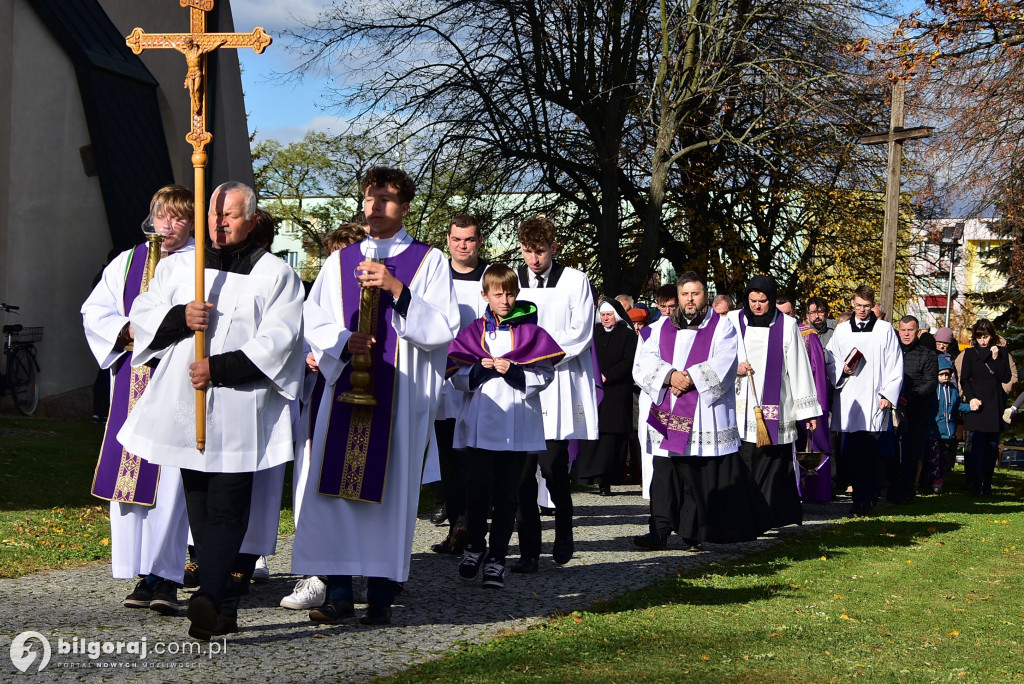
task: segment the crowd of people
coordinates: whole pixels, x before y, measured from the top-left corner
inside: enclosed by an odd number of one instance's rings
[[[412,237],[403,226],[416,186],[402,170],[375,166],[362,180],[365,222],[342,225],[328,240],[329,255],[308,293],[293,270],[267,250],[274,230],[251,188],[237,182],[220,185],[210,198],[204,298],[196,299],[192,191],[176,185],[160,189],[151,201],[151,220],[163,239],[159,264],[150,278],[145,243],[112,260],[81,310],[90,349],[112,378],[110,413],[92,492],[110,503],[113,576],[139,579],[123,604],[177,615],[179,588],[196,585],[187,607],[190,635],[199,640],[238,631],[238,606],[252,579],[269,574],[264,559],[275,552],[286,463],[293,461],[295,535],[290,570],[302,577],[281,606],[307,610],[313,622],[332,623],[355,616],[353,577],[366,577],[367,609],[360,623],[385,626],[407,578],[422,483],[437,482],[435,523],[449,525],[433,551],[460,558],[452,578],[500,590],[509,572],[528,576],[544,568],[541,514],[555,517],[551,561],[567,565],[575,554],[572,483],[591,484],[602,497],[635,472],[650,503],[649,529],[632,540],[640,549],[663,550],[674,532],[687,550],[754,539],[768,529],[803,522],[797,453],[815,454],[833,470],[836,489],[852,495],[851,515],[869,515],[881,495],[902,504],[921,491],[940,493],[957,446],[957,424],[969,430],[968,484],[978,496],[990,492],[999,431],[1016,409],[1002,410],[1016,371],[989,320],[974,324],[971,347],[958,355],[951,329],[923,334],[912,315],[888,326],[868,285],[853,291],[850,315],[835,322],[821,297],[805,301],[805,321],[796,319],[796,303],[767,276],[752,277],[735,307],[727,294],[712,298],[704,276],[690,271],[657,290],[650,310],[626,295],[598,298],[585,274],[559,262],[556,225],[546,217],[529,218],[518,227],[522,267],[483,261],[481,222],[465,214],[453,217],[446,240],[450,257]],[[195,394],[205,393],[205,434],[197,438]],[[208,354],[196,361],[194,334],[204,333]],[[515,532],[519,557],[507,560]]]

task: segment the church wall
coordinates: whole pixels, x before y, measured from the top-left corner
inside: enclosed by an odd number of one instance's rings
[[[236,49],[216,50],[221,75],[216,91],[209,94],[214,103],[215,120],[212,125],[213,141],[208,149],[211,159],[207,184],[207,195],[220,181],[237,180],[251,185],[253,181],[246,115],[242,98],[241,76]],[[194,186],[194,173],[191,160],[192,146],[184,140],[189,128],[189,97],[184,85],[186,66],[184,56],[174,49],[145,50],[139,57],[161,85],[158,94],[176,181],[190,188]],[[187,32],[189,28],[189,11],[177,3],[164,0],[99,0],[111,20],[125,36],[138,26],[148,33],[168,33]],[[214,8],[225,16],[230,18],[230,7],[227,0],[219,0]],[[218,28],[222,33],[234,31],[230,24]],[[279,43],[267,49],[282,49]],[[241,27],[246,32],[255,27]]]
[[[44,340],[38,344],[41,398],[91,386],[98,370],[84,338],[79,310],[112,247],[98,178],[85,176],[79,150],[90,143],[74,66],[26,0],[0,1],[0,300],[20,306],[21,316],[0,316],[0,322],[45,326]],[[216,96],[217,118],[210,152],[213,157],[206,190],[229,178],[252,183],[248,136],[236,50],[223,50],[221,86]],[[184,85],[185,59],[175,50],[149,50],[140,57],[161,84],[158,94],[176,182],[193,188],[192,149],[184,138],[188,128],[189,97]],[[189,25],[189,11],[167,0],[99,0],[109,17],[125,36],[137,25],[148,32],[186,32]],[[140,223],[148,209],[139,206]],[[229,7],[220,10],[230,17]]]
[[[0,199],[0,238],[3,247],[0,262],[0,299],[21,307],[20,315],[4,321],[45,327],[44,338],[38,345],[41,397],[92,384],[97,367],[86,345],[79,310],[111,245],[98,179],[86,176],[78,149],[90,143],[73,65],[25,0],[15,0],[0,17],[11,39],[3,41],[13,58],[4,61],[8,66],[0,80],[0,99],[9,104],[0,121],[3,150],[0,180],[5,192]]]

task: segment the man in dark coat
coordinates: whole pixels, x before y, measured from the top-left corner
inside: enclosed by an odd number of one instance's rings
[[[903,358],[903,383],[897,407],[903,418],[903,424],[896,427],[900,437],[893,477],[886,498],[897,504],[907,503],[914,498],[917,473],[923,458],[926,432],[929,424],[934,421],[938,371],[938,358],[935,351],[918,336],[918,318],[908,315],[899,320],[898,331]]]

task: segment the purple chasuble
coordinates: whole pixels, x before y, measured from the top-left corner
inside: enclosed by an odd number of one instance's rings
[[[676,397],[673,407],[671,390],[666,390],[662,403],[652,406],[646,422],[665,438],[661,446],[668,451],[681,454],[685,453],[691,436],[698,399],[698,391],[694,389]],[[715,330],[721,317],[714,311],[707,325],[698,329],[683,368],[688,368],[706,361],[710,352]],[[669,363],[673,362],[675,343],[678,331],[675,325],[670,321],[662,326],[659,347],[662,360]]]
[[[151,365],[132,366],[130,353],[121,356],[115,363],[110,410],[91,492],[95,496],[102,499],[153,506],[155,503],[160,467],[126,451],[116,439],[117,434],[132,409],[146,388],[155,362]],[[126,313],[130,312],[133,302],[142,289],[148,247],[143,244],[135,247],[129,260],[123,294],[123,308]]]
[[[328,423],[318,489],[320,494],[373,503],[382,502],[387,473],[396,387],[399,377],[397,370],[398,336],[392,325],[394,310],[387,297],[378,297],[378,304],[372,318],[372,334],[376,340],[372,354],[373,395],[377,402],[375,406],[354,405],[339,401],[340,395],[352,389],[352,364],[346,365],[335,385]],[[350,331],[358,331],[361,289],[354,275],[359,263],[365,260],[358,242],[339,251],[339,266],[341,270],[343,325]],[[431,247],[414,240],[403,252],[382,261],[393,276],[403,283],[411,284]]]
[[[783,328],[782,313],[776,312],[776,316],[769,328],[769,335],[763,386],[761,394],[758,398],[761,403],[762,415],[773,444],[778,444],[782,374],[785,362],[784,353]],[[741,336],[745,339],[746,327],[746,316],[745,311],[740,311],[739,318]],[[748,378],[748,382],[754,382],[753,378]]]

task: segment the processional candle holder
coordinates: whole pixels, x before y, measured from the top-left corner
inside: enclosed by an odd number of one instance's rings
[[[377,406],[377,401],[372,392],[373,382],[373,363],[371,354],[367,353],[353,354],[351,361],[352,369],[350,377],[352,385],[352,389],[339,395],[338,401],[344,403],[365,406]],[[358,328],[358,332],[369,335],[375,334],[381,292],[379,287],[366,287],[361,289],[360,296]],[[383,264],[383,259],[372,258],[367,254],[365,260]],[[357,271],[357,275],[365,275],[366,271]]]
[[[142,229],[148,244],[146,263],[140,288],[140,292],[148,291],[149,284],[154,275],[156,267],[160,259],[162,244],[165,238],[158,228],[156,223],[164,223],[168,220],[162,214],[162,202],[157,202],[152,211],[142,223]],[[133,343],[129,342],[124,348],[129,351],[133,351]]]

